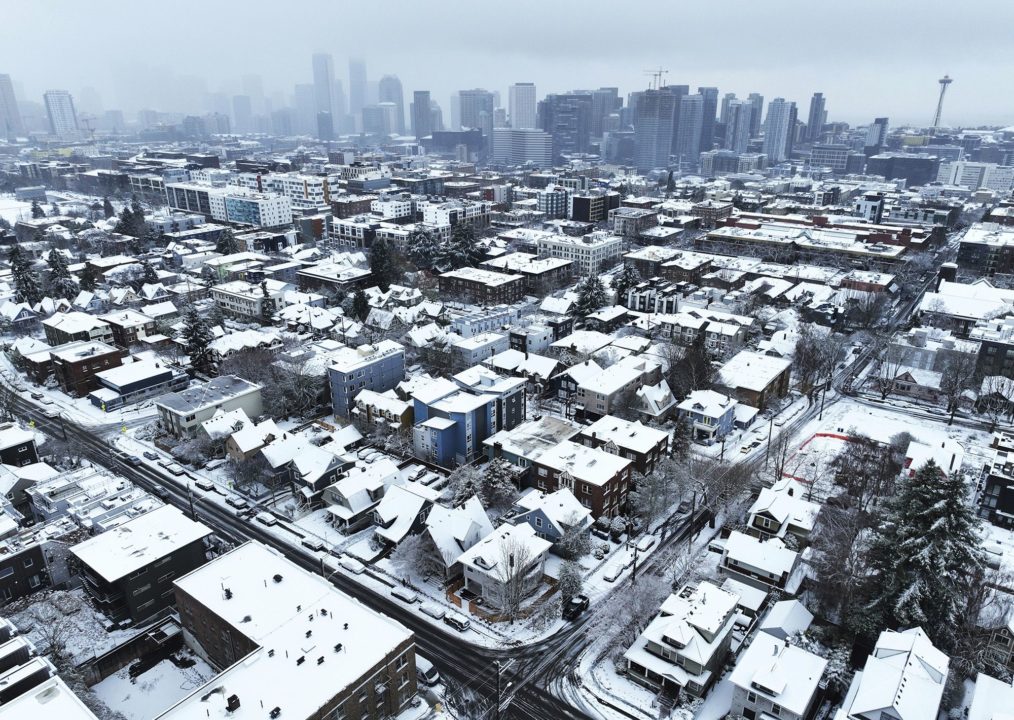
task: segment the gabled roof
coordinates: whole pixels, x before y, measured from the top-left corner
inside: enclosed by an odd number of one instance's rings
[[[801,648],[790,645],[781,639],[762,631],[758,632],[750,646],[742,655],[730,677],[732,684],[749,692],[758,692],[795,715],[804,716],[816,693],[819,683],[828,661]]]
[[[537,536],[534,529],[529,524],[513,525],[505,523],[460,555],[457,561],[463,565],[468,566],[500,582],[509,581],[511,571],[506,565],[508,554],[513,558],[516,552],[519,558],[527,556],[529,565],[537,562],[551,549],[551,543]]]
[[[431,510],[426,523],[428,532],[444,562],[445,566],[450,567],[463,552],[471,548],[483,538],[493,532],[493,526],[477,497],[473,496],[458,508],[449,508],[436,504]]]

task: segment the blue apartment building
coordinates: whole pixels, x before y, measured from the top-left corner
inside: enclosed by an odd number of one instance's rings
[[[336,416],[348,419],[354,406],[355,396],[363,389],[384,392],[395,388],[405,377],[405,355],[403,346],[393,341],[385,340],[373,345],[362,345],[356,348],[346,348],[334,355],[328,372],[333,411]]]
[[[413,429],[413,444],[415,456],[446,468],[471,462],[483,453],[483,441],[499,430],[498,397],[492,394],[474,394],[460,390],[450,390],[438,398],[413,395],[415,419],[416,424]]]

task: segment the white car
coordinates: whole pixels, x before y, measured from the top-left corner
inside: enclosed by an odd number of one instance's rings
[[[606,582],[615,582],[622,574],[625,569],[622,564],[618,563],[607,569],[603,577]]]
[[[416,593],[404,587],[396,587],[391,591],[391,595],[396,598],[407,604],[413,604],[417,602],[418,598]]]
[[[365,565],[359,561],[348,556],[343,556],[339,559],[338,563],[342,568],[351,573],[357,575],[365,572]]]

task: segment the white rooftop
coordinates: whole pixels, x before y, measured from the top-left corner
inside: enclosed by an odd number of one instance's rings
[[[72,547],[71,551],[85,564],[107,581],[113,582],[212,533],[211,529],[184,516],[182,512],[173,506],[165,505],[130,521],[114,529],[86,540]]]
[[[765,697],[797,716],[804,716],[814,696],[828,661],[801,648],[788,644],[783,640],[762,631],[757,633],[752,643],[741,656],[730,677],[732,684],[749,692],[759,692]]]

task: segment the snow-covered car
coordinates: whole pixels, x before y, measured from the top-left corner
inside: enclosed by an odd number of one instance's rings
[[[622,574],[625,569],[621,563],[616,563],[605,571],[603,578],[606,582],[615,582]]]
[[[584,595],[574,595],[563,608],[562,613],[563,620],[573,621],[589,607],[590,602],[588,597]]]
[[[420,606],[420,611],[425,614],[435,619],[440,620],[444,618],[447,612],[445,608],[434,603],[426,603]]]
[[[413,604],[417,602],[418,598],[416,593],[404,587],[396,587],[391,591],[391,595],[397,599],[408,604]]]
[[[655,544],[657,539],[652,535],[647,535],[638,540],[635,546],[638,552],[645,552],[651,549]]]
[[[151,451],[144,451],[142,454],[144,458],[149,459],[147,460],[155,461],[159,460],[159,455]]]
[[[420,654],[416,653],[415,657],[417,669],[417,679],[431,687],[439,684],[441,679],[439,673],[434,667],[430,661]]]
[[[337,563],[344,569],[353,574],[361,574],[366,570],[365,565],[359,561],[348,556],[342,556]]]

